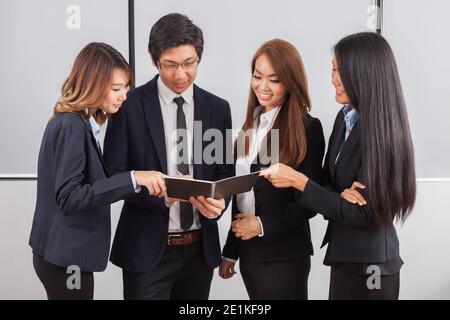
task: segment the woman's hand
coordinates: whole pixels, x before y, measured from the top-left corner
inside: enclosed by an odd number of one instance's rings
[[[156,171],[136,171],[134,172],[137,185],[144,186],[148,189],[150,195],[161,197],[164,197],[166,193],[166,188],[164,179],[165,175],[163,173]]]
[[[367,204],[366,200],[365,199],[356,189],[365,189],[365,185],[357,181],[355,181],[349,189],[345,189],[341,194],[341,197],[347,201],[348,202],[353,204],[357,204],[361,206]]]
[[[248,213],[239,213],[235,215],[236,220],[232,221],[232,232],[234,232],[236,237],[240,238],[243,240],[249,240],[261,234],[262,233],[261,224],[256,216]]]
[[[232,277],[236,273],[234,267],[235,269],[235,262],[224,259],[222,259],[222,261],[219,267],[219,276],[224,279],[228,279]]]
[[[261,171],[260,175],[263,176],[271,182],[274,187],[281,188],[285,188],[292,187],[296,188],[301,191],[304,191],[304,189],[308,180],[308,177],[301,173],[286,165],[279,163],[280,164],[273,165],[267,169]]]

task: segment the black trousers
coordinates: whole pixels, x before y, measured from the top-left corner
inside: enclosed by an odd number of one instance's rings
[[[310,271],[310,255],[288,261],[250,261],[242,256],[240,260],[240,269],[245,286],[251,300],[275,300],[279,299],[288,300],[308,300],[308,278]]]
[[[331,269],[330,281],[329,298],[331,300],[398,300],[399,294],[400,272],[392,275],[381,275],[380,277],[379,288],[374,288],[370,289],[367,283],[369,276],[358,273],[347,272],[332,266]]]
[[[79,277],[79,288],[75,288],[71,289],[76,282],[71,281],[75,275],[74,273],[67,273],[67,269],[57,266],[46,261],[41,257],[37,255],[33,255],[33,265],[36,273],[43,285],[46,291],[48,300],[93,300],[94,286],[94,278],[92,272],[80,272]]]
[[[210,288],[213,275],[213,270],[208,265],[205,259],[203,251],[203,245],[200,240],[189,245],[173,246],[167,246],[161,261],[156,267],[147,272],[134,272],[123,270],[124,300],[207,300],[209,296]]]

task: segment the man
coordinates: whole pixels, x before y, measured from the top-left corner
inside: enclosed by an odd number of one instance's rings
[[[230,108],[228,102],[196,86],[194,82],[203,50],[203,32],[186,16],[179,14],[170,14],[161,18],[151,29],[148,48],[154,65],[160,72],[151,81],[133,90],[119,112],[111,119],[105,139],[104,158],[111,173],[126,171],[130,168],[160,171],[169,176],[188,175],[198,179],[214,181],[233,175],[233,166],[225,162],[226,146],[219,153],[223,158],[211,164],[195,154],[196,150],[202,151],[209,145],[201,138],[207,129],[219,129],[225,142],[226,130],[232,128]],[[123,269],[124,299],[208,299],[213,270],[221,262],[217,220],[225,210],[230,199],[219,200],[191,197],[190,202],[181,202],[150,196],[147,189],[125,200],[116,232],[110,260]],[[202,132],[194,133],[194,121],[201,124]]]

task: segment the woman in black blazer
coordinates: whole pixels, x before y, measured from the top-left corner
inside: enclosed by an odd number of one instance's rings
[[[92,299],[94,283],[93,272],[102,271],[106,268],[109,253],[111,228],[110,223],[110,204],[138,191],[141,186],[146,186],[152,194],[163,196],[165,191],[163,175],[158,172],[131,171],[108,177],[103,161],[98,136],[100,128],[94,118],[105,121],[105,114],[115,113],[120,107],[133,80],[130,67],[121,54],[109,45],[101,43],[90,43],[78,55],[70,73],[62,88],[61,96],[55,106],[53,116],[48,123],[41,144],[38,163],[37,200],[29,243],[33,250],[33,262],[35,270],[47,293],[48,299]]]
[[[325,144],[322,127],[319,120],[309,115],[311,105],[307,89],[307,80],[300,54],[288,41],[276,39],[264,43],[254,56],[252,63],[252,79],[246,119],[236,143],[236,174],[243,174],[257,171],[279,161],[304,172],[319,179]],[[234,273],[234,267],[236,260],[240,259],[240,269],[250,299],[307,299],[307,284],[310,268],[310,257],[313,253],[308,220],[316,214],[299,206],[300,193],[293,188],[285,189],[274,188],[266,179],[259,177],[252,191],[234,196],[232,213],[234,218],[223,252],[223,258],[219,273],[222,278],[230,278]]]
[[[275,187],[293,187],[302,192],[301,205],[320,213],[329,221],[323,245],[328,244],[324,264],[331,266],[329,299],[398,299],[400,269],[403,263],[399,253],[399,243],[393,223],[396,219],[403,222],[408,216],[415,202],[416,188],[413,148],[406,110],[394,56],[390,46],[382,36],[375,33],[359,33],[345,37],[334,48],[332,82],[336,91],[336,101],[344,106],[336,117],[324,164],[321,184],[306,173],[300,173],[282,165],[271,167],[263,173]]]

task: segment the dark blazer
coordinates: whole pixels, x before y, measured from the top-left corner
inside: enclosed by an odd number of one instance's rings
[[[242,256],[255,261],[278,261],[292,259],[314,254],[311,239],[309,221],[316,213],[299,205],[302,193],[293,188],[275,188],[265,177],[259,177],[253,189],[255,197],[255,215],[261,219],[264,231],[264,237],[255,237],[249,240],[238,239],[230,229],[226,243],[223,249],[223,256],[228,258],[237,259]],[[312,177],[320,177],[325,144],[322,126],[318,119],[309,117],[305,123],[305,128],[307,140],[307,153],[298,170]],[[235,197],[233,197],[233,215],[238,213]],[[250,166],[252,172],[260,170],[260,164]]]
[[[149,82],[131,91],[121,110],[114,114],[108,126],[105,142],[104,153],[105,161],[111,173],[124,172],[132,169],[139,170],[154,170],[167,173],[167,164],[164,126],[158,94],[156,77]],[[136,272],[143,272],[151,270],[160,260],[165,250],[168,235],[169,209],[161,198],[150,196],[147,189],[143,188],[140,193],[125,200],[117,228],[110,258],[113,263],[126,270]],[[194,121],[202,121],[202,133],[211,128],[219,129],[223,136],[226,137],[226,130],[232,128],[230,108],[228,102],[194,85]],[[211,220],[199,215],[202,228],[204,253],[208,264],[212,269],[220,264],[220,247],[218,233],[217,219]],[[201,163],[194,165],[194,178],[213,181],[225,178],[233,175],[234,168],[232,164],[219,163],[205,164],[201,158]],[[202,140],[201,153],[210,142]],[[194,149],[198,147],[194,136]],[[228,154],[223,149],[223,155]]]
[[[101,154],[91,130],[90,124],[77,113],[60,113],[52,118],[47,125],[41,144],[38,163],[37,200],[29,243],[33,250],[33,254],[39,255],[49,262],[62,267],[73,265],[79,266],[82,271],[103,271],[107,266],[111,238],[110,215],[110,204],[133,192],[133,183],[129,172],[124,173],[108,178]]]
[[[342,108],[337,115],[329,142],[329,146],[325,159],[321,185],[310,179],[307,184],[300,202],[308,208],[320,213],[329,220],[326,234],[322,246],[328,243],[325,261],[332,262],[367,263],[379,263],[388,261],[399,257],[399,243],[393,223],[382,226],[376,226],[372,215],[367,206],[361,206],[349,203],[340,197],[340,193],[346,188],[350,188],[354,181],[367,182],[362,173],[361,159],[360,130],[359,121],[355,124],[349,136],[343,145],[337,162],[335,162],[341,145],[344,140],[345,124]],[[365,196],[365,190],[359,190]]]

